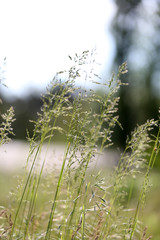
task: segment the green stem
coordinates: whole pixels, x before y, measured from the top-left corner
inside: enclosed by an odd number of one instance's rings
[[[157,145],[159,140],[160,130],[160,129],[159,129],[156,139],[154,146],[152,150],[151,156],[149,162],[145,176],[142,189],[140,193],[140,194],[137,205],[135,214],[133,222],[132,233],[131,231],[130,240],[131,240],[134,234],[136,228],[138,216],[139,215],[140,207],[143,196],[145,192],[146,187],[145,187],[147,183],[146,183],[148,178],[150,169],[152,169],[154,165],[157,155],[155,152],[155,148]]]
[[[48,224],[46,233],[45,238],[45,240],[48,240],[50,238],[50,234],[52,226],[52,223],[54,216],[56,206],[56,202],[57,200],[60,187],[62,180],[62,178],[63,174],[66,161],[70,146],[70,142],[69,141],[67,148],[67,149],[65,153],[64,159],[62,164],[61,171],[60,173],[58,182],[55,195],[54,198],[54,199],[51,210]]]
[[[32,165],[30,171],[25,185],[24,188],[23,192],[21,196],[20,202],[19,202],[17,210],[15,216],[13,224],[12,229],[9,240],[13,240],[12,239],[13,234],[17,219],[22,203],[22,201],[23,201],[26,190],[29,183],[29,182],[33,168],[37,158],[39,152],[41,147],[41,144],[40,144],[37,149]]]

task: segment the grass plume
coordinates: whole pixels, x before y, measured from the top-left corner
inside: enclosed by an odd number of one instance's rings
[[[37,117],[37,121],[33,121],[34,127],[34,131],[32,136],[27,136],[30,147],[28,157],[26,161],[26,172],[23,179],[23,183],[17,196],[16,206],[12,211],[12,215],[6,210],[1,210],[0,215],[7,219],[9,230],[5,230],[1,225],[1,237],[7,234],[7,239],[43,239],[47,240],[54,239],[86,239],[90,240],[115,239],[145,239],[146,235],[146,228],[144,229],[142,218],[146,196],[149,188],[149,174],[154,165],[160,149],[159,129],[156,138],[151,135],[152,129],[159,126],[159,121],[149,120],[141,126],[137,126],[126,143],[126,147],[119,160],[118,165],[114,168],[109,176],[104,178],[101,173],[95,171],[99,157],[107,147],[108,148],[113,144],[112,137],[114,129],[117,124],[122,127],[118,120],[118,105],[119,101],[118,92],[121,87],[126,87],[121,81],[121,76],[127,72],[127,65],[125,62],[119,67],[118,74],[113,74],[109,81],[104,82],[95,74],[93,69],[88,70],[89,64],[94,62],[92,53],[85,51],[80,55],[76,55],[73,57],[69,57],[73,64],[69,70],[57,73],[51,82],[47,89],[47,94],[42,97],[43,105]],[[53,170],[46,178],[43,175],[49,147],[56,142],[55,136],[57,132],[63,135],[65,140],[65,148],[61,168],[58,177]],[[1,116],[4,120],[1,125],[1,144],[5,143],[9,140],[8,133],[12,133],[11,123],[14,121],[14,115],[12,107],[6,114]],[[128,178],[134,182],[138,175],[143,175],[143,181],[135,209],[130,209],[130,203],[132,196],[132,187],[130,188]],[[101,85],[104,90],[104,94],[100,95],[94,90],[87,91],[81,87],[77,87],[76,81],[83,78],[95,85]],[[47,199],[45,203],[41,204],[39,210],[38,200],[42,193],[42,186],[45,186]],[[44,158],[40,161],[42,150],[44,144],[48,145],[47,146]],[[151,146],[154,147],[149,157],[148,151]],[[92,162],[95,166],[95,168],[90,168]]]

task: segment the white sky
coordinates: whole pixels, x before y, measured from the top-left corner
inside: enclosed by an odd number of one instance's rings
[[[112,19],[115,12],[115,6],[112,2],[112,0],[13,0],[0,0],[0,63],[6,56],[7,60],[6,73],[6,80],[5,82],[8,87],[7,92],[5,89],[6,94],[23,95],[30,89],[35,90],[42,90],[53,77],[56,71],[64,69],[69,60],[68,55],[72,55],[77,52],[80,52],[97,47],[97,61],[102,64],[101,69],[102,71],[109,63],[110,57],[113,56],[113,51],[114,47],[111,36],[107,33]]]

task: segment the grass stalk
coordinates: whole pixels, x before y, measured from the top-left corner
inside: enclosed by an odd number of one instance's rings
[[[54,218],[54,214],[56,207],[56,202],[58,197],[59,191],[61,185],[64,169],[66,162],[67,157],[69,150],[70,146],[70,142],[69,142],[65,153],[61,169],[58,181],[58,184],[57,185],[55,194],[52,206],[50,213],[47,229],[45,237],[45,240],[46,240],[50,239],[50,235],[52,226],[53,218]]]
[[[87,239],[91,240],[116,239],[138,239],[140,236],[139,224],[140,214],[143,211],[144,203],[149,185],[148,183],[150,170],[153,168],[158,154],[160,150],[160,128],[159,130],[147,165],[146,166],[147,152],[151,142],[150,131],[158,122],[151,120],[142,125],[137,127],[126,144],[126,147],[117,165],[108,178],[104,179],[100,173],[94,175],[98,163],[96,162],[91,172],[87,172],[91,163],[96,161],[103,152],[105,148],[109,148],[112,144],[112,136],[115,125],[120,125],[117,114],[119,99],[117,94],[121,86],[125,85],[120,80],[121,75],[127,72],[127,67],[126,62],[119,67],[119,71],[117,75],[113,74],[109,83],[102,83],[97,80],[93,80],[92,83],[101,85],[108,92],[101,95],[93,91],[88,92],[75,86],[75,82],[77,78],[92,79],[98,76],[91,70],[88,75],[83,70],[84,65],[87,63],[88,51],[83,51],[82,56],[68,57],[75,62],[68,71],[60,72],[56,75],[48,88],[47,94],[42,98],[43,104],[41,111],[38,115],[38,120],[34,122],[35,126],[32,138],[28,137],[30,144],[29,154],[27,160],[23,186],[20,190],[17,199],[17,207],[15,211],[13,224],[9,216],[6,211],[0,211],[0,215],[7,219],[11,233],[7,228],[2,231],[0,226],[0,238],[5,237],[10,240],[15,239],[43,239],[47,240],[56,239],[66,240]],[[61,167],[55,189],[52,184],[54,175],[53,173],[46,179],[42,178],[49,148],[52,142],[55,142],[55,135],[56,131],[62,134],[66,141]],[[55,192],[49,200],[52,201],[51,207],[43,205],[43,210],[38,212],[39,218],[36,215],[39,193],[41,184],[44,180],[49,181],[49,186]],[[0,145],[9,141],[9,134],[12,134],[11,124],[14,120],[14,113],[12,108],[6,114],[2,116],[5,121],[1,126]],[[144,175],[144,178],[135,211],[130,213],[129,205],[132,200],[132,195],[134,184],[134,180],[140,173]],[[38,163],[44,143],[48,143],[44,158],[40,167]],[[34,214],[37,218],[31,227]],[[28,172],[29,161],[33,158]],[[47,196],[50,196],[51,191],[48,192],[46,187]],[[146,229],[142,236],[143,240],[146,234]],[[64,79],[65,74],[66,82],[60,79]],[[131,185],[127,182],[130,178]],[[64,120],[67,124],[62,123]],[[48,179],[52,176],[52,180]]]
[[[150,170],[152,169],[155,163],[157,156],[158,152],[156,149],[156,153],[155,150],[156,148],[157,150],[157,145],[159,148],[159,143],[160,127],[159,130],[153,147],[152,151],[147,168],[147,170],[145,174],[144,180],[141,192],[140,193],[136,209],[134,217],[133,222],[132,230],[130,236],[130,240],[132,239],[135,231],[138,219],[138,217],[140,209],[141,204],[145,194],[146,194],[146,190],[148,183],[148,179]]]

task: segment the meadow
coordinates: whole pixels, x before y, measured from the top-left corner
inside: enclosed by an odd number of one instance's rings
[[[89,65],[93,66],[94,61],[92,53],[85,51],[81,54],[70,58],[72,65],[69,70],[57,73],[47,88],[47,94],[42,96],[43,106],[37,116],[37,120],[33,121],[34,129],[32,136],[27,130],[27,140],[30,146],[25,168],[22,173],[9,177],[1,173],[0,222],[0,239],[43,239],[47,240],[52,239],[95,239],[135,239],[148,240],[152,238],[158,240],[160,235],[157,228],[158,212],[158,198],[159,194],[158,185],[158,174],[153,172],[154,164],[159,157],[160,143],[160,136],[159,121],[152,119],[143,124],[136,127],[127,140],[125,149],[120,155],[118,163],[112,169],[104,169],[97,171],[99,156],[107,149],[113,147],[112,136],[116,125],[123,128],[118,120],[118,107],[119,99],[118,92],[126,85],[121,80],[122,75],[127,73],[127,64],[123,63],[119,68],[117,74],[113,73],[110,80],[103,82]],[[65,149],[60,170],[51,169],[47,173],[44,169],[49,147],[56,142],[57,133],[62,135],[65,140]],[[1,145],[8,143],[14,131],[12,124],[14,120],[14,110],[12,106],[6,113],[0,114],[3,120],[0,129]],[[103,96],[98,94],[94,88],[88,91],[81,86],[77,87],[77,81],[83,79],[95,85],[100,85],[104,90]],[[45,155],[41,156],[43,144],[47,145]],[[157,130],[157,135],[153,135],[153,129]],[[3,187],[6,181],[6,188]]]

